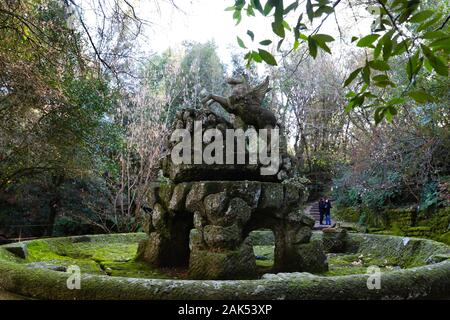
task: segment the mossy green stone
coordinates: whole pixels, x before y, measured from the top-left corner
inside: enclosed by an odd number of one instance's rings
[[[167,270],[156,270],[134,260],[137,243],[147,237],[144,233],[132,234],[104,235],[36,240],[22,243],[27,246],[29,257],[22,260],[0,246],[0,289],[6,292],[31,298],[46,299],[406,299],[429,298],[450,298],[450,249],[447,245],[430,240],[401,237],[350,233],[348,236],[351,250],[341,254],[328,255],[329,271],[321,274],[299,273],[267,274],[262,279],[248,280],[184,280],[185,275],[181,273],[175,275]],[[46,260],[49,264],[60,263],[73,263],[81,266],[81,290],[68,290],[66,284],[69,274],[62,272],[39,268],[30,268],[28,264]],[[370,265],[381,266],[381,290],[368,290],[366,268]],[[273,248],[256,242],[254,252],[271,258]],[[90,269],[82,264],[89,261],[99,269]],[[321,233],[314,233],[312,239],[320,242]],[[268,267],[272,260],[264,260]]]

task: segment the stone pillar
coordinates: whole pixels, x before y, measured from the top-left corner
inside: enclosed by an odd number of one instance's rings
[[[251,214],[251,208],[244,200],[238,197],[233,197],[232,192],[227,192],[227,186],[223,184],[223,191],[206,195],[197,188],[193,188],[187,197],[187,208],[194,211],[194,224],[197,231],[191,246],[191,251],[189,267],[189,277],[196,279],[221,279],[256,278],[256,264],[252,246],[249,240],[243,241],[243,227],[250,218]],[[202,187],[203,190],[215,188]]]
[[[314,220],[305,214],[292,213],[287,215],[280,225],[276,226],[274,230],[276,242],[275,243],[275,258],[274,267],[275,271],[279,271],[288,272],[293,271],[316,272],[322,272],[327,270],[328,266],[326,260],[326,256],[323,251],[322,243],[319,241],[314,241],[310,242]]]

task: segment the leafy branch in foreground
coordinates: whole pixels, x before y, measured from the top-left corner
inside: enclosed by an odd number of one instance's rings
[[[431,76],[448,77],[448,67],[450,48],[450,39],[449,24],[450,14],[448,6],[443,4],[432,7],[427,6],[427,2],[419,0],[378,0],[370,8],[375,20],[371,33],[360,38],[352,37],[352,42],[357,47],[367,49],[365,65],[352,71],[344,82],[344,86],[353,85],[347,96],[349,100],[346,108],[348,112],[357,107],[375,107],[374,115],[376,124],[385,119],[391,121],[396,114],[398,106],[406,103],[409,98],[418,103],[432,102],[434,98],[426,91],[415,88],[416,79],[421,71]],[[233,18],[238,25],[241,21],[244,13],[249,17],[255,17],[258,12],[270,21],[273,33],[278,37],[277,50],[280,51],[281,45],[288,36],[293,36],[292,50],[297,49],[301,43],[306,43],[311,57],[316,58],[320,50],[332,54],[329,46],[334,40],[333,36],[319,32],[325,20],[332,14],[336,14],[335,9],[342,1],[318,0],[294,1],[285,7],[284,0],[235,0],[234,5],[225,9],[233,12]],[[276,66],[277,62],[274,56],[261,46],[268,46],[273,42],[268,39],[259,42],[254,50],[248,48],[242,39],[238,38],[239,46],[249,51],[244,55],[249,66],[252,61],[259,63],[263,61],[270,65]],[[407,76],[407,84],[392,77],[391,68],[392,63],[402,64]],[[289,14],[298,14],[295,25],[290,25],[286,19]],[[251,42],[255,42],[255,32],[248,29],[247,34],[250,38]],[[317,27],[312,28],[314,21],[318,21]],[[400,90],[391,90],[401,86],[405,87]],[[304,6],[301,13],[295,11],[300,11],[300,5]]]

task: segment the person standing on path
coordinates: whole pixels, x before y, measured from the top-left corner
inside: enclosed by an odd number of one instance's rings
[[[319,209],[320,221],[319,219],[320,225],[323,225],[323,220],[325,212],[325,202],[323,198],[322,197],[319,201]]]
[[[325,224],[330,225],[331,225],[331,219],[330,212],[332,207],[331,202],[328,198],[325,198],[324,204],[325,218],[326,221]]]

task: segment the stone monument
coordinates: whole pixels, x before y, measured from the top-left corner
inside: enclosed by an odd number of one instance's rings
[[[173,130],[182,129],[191,134],[204,136],[207,130],[213,129],[216,135],[226,137],[228,129],[279,129],[280,140],[276,171],[269,175],[261,175],[262,163],[248,163],[250,150],[248,145],[242,150],[222,148],[219,152],[232,153],[231,159],[236,160],[240,154],[246,161],[242,163],[174,163],[171,155],[177,141],[167,141],[166,151],[161,163],[162,173],[168,180],[153,187],[149,198],[153,211],[146,224],[146,231],[150,237],[139,245],[137,259],[156,267],[188,267],[189,277],[193,279],[248,279],[257,277],[256,262],[249,233],[254,230],[265,228],[273,231],[275,238],[275,253],[274,270],[278,272],[302,271],[309,272],[323,272],[328,268],[321,241],[310,241],[314,219],[300,211],[300,207],[304,200],[305,190],[291,180],[294,174],[292,159],[287,153],[286,140],[274,114],[269,110],[261,107],[261,103],[268,90],[269,78],[253,89],[240,79],[233,79],[228,81],[233,87],[233,94],[227,98],[209,94],[203,101],[203,109],[184,109],[177,114]],[[217,102],[231,115],[231,119],[212,111],[210,107],[213,102]],[[189,157],[194,158],[195,150],[188,150]],[[270,131],[269,138],[274,138],[274,131]],[[202,140],[203,149],[208,145]],[[268,152],[275,151],[269,147]]]

